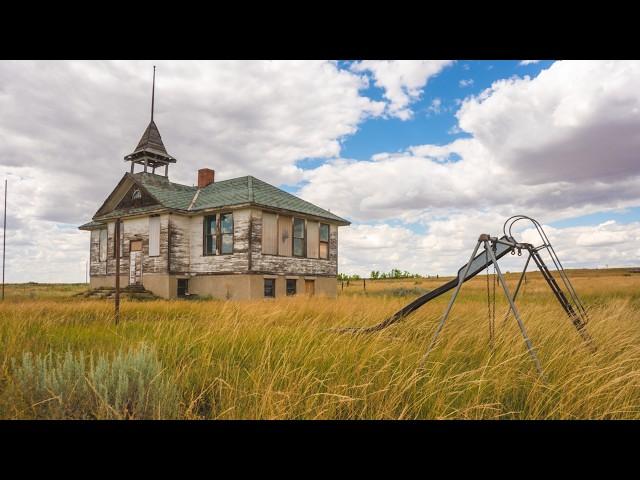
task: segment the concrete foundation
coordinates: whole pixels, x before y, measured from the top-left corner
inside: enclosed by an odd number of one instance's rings
[[[216,299],[242,300],[247,299],[259,299],[264,298],[264,278],[272,278],[276,280],[276,298],[286,297],[286,279],[296,280],[296,295],[307,295],[310,290],[314,296],[335,298],[337,293],[337,282],[336,277],[276,275],[242,274],[216,275],[197,275],[193,276],[181,275],[151,274],[143,274],[143,286],[159,297],[168,298],[178,298],[178,279],[188,279],[188,293],[205,297],[209,296]],[[115,275],[91,276],[90,283],[91,288],[108,287],[115,287]],[[128,284],[128,276],[121,276],[120,284],[124,289]]]

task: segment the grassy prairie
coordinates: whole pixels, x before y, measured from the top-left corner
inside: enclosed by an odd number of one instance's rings
[[[82,285],[9,285],[0,308],[0,418],[175,418],[198,419],[498,419],[640,418],[640,275],[614,270],[570,271],[575,287],[592,314],[588,327],[599,349],[590,354],[538,274],[528,274],[518,306],[545,371],[547,382],[539,380],[513,317],[502,323],[507,304],[497,291],[496,345],[489,347],[486,277],[478,277],[465,285],[437,345],[423,366],[420,361],[450,295],[433,301],[396,326],[366,337],[335,333],[333,327],[375,324],[419,294],[448,280],[438,279],[368,281],[365,293],[361,281],[338,287],[338,299],[297,297],[255,301],[122,301],[122,324],[114,327],[112,301],[79,299],[70,295],[86,288]],[[517,275],[508,275],[511,286],[516,283]]]

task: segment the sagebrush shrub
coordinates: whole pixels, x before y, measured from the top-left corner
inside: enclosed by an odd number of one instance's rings
[[[34,411],[35,417],[88,418],[173,418],[177,416],[179,400],[176,389],[163,373],[163,367],[154,352],[144,346],[124,352],[120,350],[113,358],[101,353],[85,355],[82,351],[75,353],[68,351],[61,356],[51,353],[34,355],[26,351],[19,362],[12,358],[11,370],[14,386]]]

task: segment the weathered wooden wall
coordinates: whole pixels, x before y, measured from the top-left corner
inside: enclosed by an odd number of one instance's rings
[[[149,247],[149,217],[144,217],[129,219],[123,219],[121,227],[123,232],[123,243],[122,256],[120,260],[120,270],[122,275],[128,275],[129,269],[129,244],[131,240],[142,240],[143,262],[143,273],[168,273],[168,222],[169,214],[160,215],[160,256],[148,257]],[[92,230],[91,235],[90,264],[90,275],[115,275],[114,237],[115,229],[115,220],[107,224],[108,235],[107,246],[107,261],[99,262],[99,230]]]
[[[279,273],[305,275],[324,275],[333,276],[337,275],[337,262],[338,228],[335,224],[330,224],[329,248],[329,259],[304,258],[262,254],[261,240],[262,236],[262,210],[252,210],[252,236],[251,249],[252,253],[251,264],[251,272],[262,273]]]
[[[312,275],[335,276],[337,272],[338,238],[338,226],[330,224],[329,251],[329,258],[325,259],[272,255],[262,254],[262,210],[246,208],[234,211],[234,254],[207,256],[203,255],[203,216],[185,216],[177,214],[164,214],[160,216],[160,256],[149,257],[149,217],[143,217],[123,220],[122,226],[124,239],[120,270],[122,275],[129,275],[129,241],[134,240],[142,240],[143,262],[143,273],[184,274],[188,273],[209,274],[236,273],[281,273],[293,275]],[[99,230],[93,230],[91,234],[90,257],[90,275],[115,275],[114,238],[115,222],[109,222],[108,227],[107,262],[99,262]],[[249,240],[251,236],[251,251],[249,255]],[[312,230],[316,236],[318,231]]]
[[[190,245],[190,271],[193,273],[246,273],[248,270],[248,251],[249,229],[250,209],[233,210],[234,232],[234,253],[226,255],[215,255],[207,256],[203,255],[203,216],[201,215],[190,217],[189,241]]]
[[[170,238],[169,242],[170,248],[169,256],[170,260],[170,273],[175,274],[182,274],[190,272],[191,259],[190,254],[190,247],[191,243],[190,232],[192,218],[187,216],[172,214],[169,217],[170,225],[169,230]]]

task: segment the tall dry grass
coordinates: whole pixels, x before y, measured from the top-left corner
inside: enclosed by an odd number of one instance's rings
[[[497,292],[496,345],[489,347],[485,278],[478,278],[465,285],[437,345],[423,365],[421,360],[449,296],[435,300],[400,324],[367,337],[336,333],[332,328],[377,323],[413,297],[396,294],[398,289],[432,288],[445,280],[367,282],[367,292],[353,283],[335,299],[301,297],[242,302],[222,301],[178,301],[122,302],[122,324],[113,326],[112,302],[84,300],[58,295],[53,288],[41,290],[36,299],[10,296],[0,307],[0,418],[364,419],[527,418],[543,419],[578,418],[640,418],[640,277],[615,272],[575,275],[575,285],[590,310],[589,330],[599,349],[591,355],[538,276],[530,275],[519,303],[524,322],[544,368],[546,381],[539,379],[513,317],[501,321],[508,305]]]

